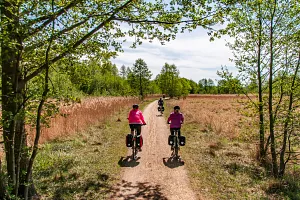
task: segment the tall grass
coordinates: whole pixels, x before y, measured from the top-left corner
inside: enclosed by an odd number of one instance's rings
[[[190,178],[191,184],[195,191],[200,196],[208,199],[300,199],[299,167],[295,165],[293,169],[289,168],[285,177],[280,180],[273,180],[270,176],[270,170],[261,166],[256,160],[258,133],[256,121],[257,119],[246,99],[231,95],[195,95],[184,100],[170,100],[167,104],[167,110],[176,105],[181,106],[181,110],[185,116],[186,121],[182,129],[182,134],[186,136],[187,143],[181,150],[182,156],[186,162],[187,172]]]
[[[170,101],[171,106],[179,105],[181,107],[181,111],[184,113],[187,123],[196,123],[201,125],[201,131],[206,132],[212,131],[214,133],[226,136],[230,138],[234,138],[238,137],[242,129],[247,131],[247,127],[253,129],[253,120],[245,118],[241,112],[243,109],[237,101],[237,99],[241,100],[242,99],[235,96],[229,95],[222,96],[214,95],[206,95],[204,96],[193,96],[186,99],[177,101],[173,100]]]
[[[60,114],[51,119],[49,128],[43,127],[40,140],[40,143],[69,135],[73,133],[81,131],[94,124],[105,121],[109,117],[113,114],[120,112],[121,109],[125,107],[131,107],[132,104],[140,102],[137,98],[131,97],[91,97],[84,99],[81,103],[77,103],[70,106],[64,106],[60,108]],[[33,141],[34,137],[35,131],[34,129],[28,129],[28,136],[29,142]]]

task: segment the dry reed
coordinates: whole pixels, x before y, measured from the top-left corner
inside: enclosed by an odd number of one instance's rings
[[[77,103],[70,106],[64,106],[60,108],[60,114],[55,117],[51,119],[49,128],[43,127],[41,134],[40,143],[44,143],[44,142],[69,135],[76,132],[81,131],[85,129],[89,126],[97,123],[105,121],[108,117],[126,107],[130,108],[133,103],[137,103],[140,101],[136,98],[132,97],[92,97],[84,99],[81,103]],[[28,142],[33,141],[35,134],[35,129],[28,129]]]
[[[245,123],[244,117],[239,110],[243,108],[237,101],[237,99],[241,100],[242,99],[235,95],[197,95],[191,96],[184,100],[171,100],[170,103],[172,106],[179,105],[186,119],[186,123],[196,123],[201,125],[201,131],[206,132],[212,131],[216,133],[216,134],[220,134],[230,138],[234,138],[238,136],[240,132],[241,128],[245,128],[245,126],[251,126],[251,123]]]

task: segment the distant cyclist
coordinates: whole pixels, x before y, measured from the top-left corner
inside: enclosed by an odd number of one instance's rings
[[[181,125],[184,121],[184,117],[182,113],[180,112],[180,108],[179,106],[175,106],[174,108],[174,112],[171,113],[167,121],[170,125],[170,129],[171,135],[175,135],[175,130],[178,130],[178,136],[180,136],[180,133]]]
[[[162,107],[163,107],[164,103],[163,99],[161,97],[158,101],[158,105]]]
[[[133,107],[134,108],[130,111],[128,116],[129,124],[131,131],[132,136],[134,134],[134,130],[136,127],[137,131],[137,135],[138,137],[141,133],[141,127],[142,125],[146,125],[146,123],[144,119],[144,117],[142,113],[139,109],[139,105],[138,104],[134,104]],[[142,149],[140,148],[139,150],[141,151]]]

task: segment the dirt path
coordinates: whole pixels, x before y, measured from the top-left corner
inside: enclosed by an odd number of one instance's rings
[[[163,116],[158,116],[157,105],[156,100],[147,106],[143,113],[148,126],[142,127],[142,133],[144,141],[143,151],[138,154],[139,159],[137,161],[133,161],[127,157],[128,158],[121,158],[119,163],[124,169],[122,180],[116,187],[110,199],[144,199],[177,200],[185,199],[186,200],[197,200],[196,196],[189,186],[189,182],[184,166],[176,161],[172,161],[168,160],[171,154],[170,146],[167,145],[167,141],[169,133],[169,129]]]

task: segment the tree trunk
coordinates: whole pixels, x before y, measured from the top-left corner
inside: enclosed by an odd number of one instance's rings
[[[139,83],[140,89],[140,94],[143,101],[144,99],[144,97],[142,83],[142,73],[140,69]]]
[[[6,192],[5,189],[5,183],[4,174],[2,170],[2,163],[0,158],[0,199],[5,199]]]
[[[276,149],[276,145],[274,127],[274,123],[273,104],[273,62],[274,58],[273,39],[274,18],[276,7],[276,0],[275,0],[273,12],[271,17],[270,36],[270,56],[269,75],[269,122],[270,135],[271,145],[272,165],[273,174],[277,179],[278,175],[278,167]]]
[[[259,110],[259,125],[260,147],[260,159],[263,163],[265,160],[266,153],[264,145],[265,143],[265,139],[264,120],[263,101],[262,81],[261,74],[261,56],[262,36],[262,25],[261,12],[260,3],[259,5],[259,27],[258,46],[257,65],[258,85],[258,92],[259,106],[258,104]]]
[[[299,51],[297,64],[293,78],[292,84],[290,90],[289,103],[288,112],[284,125],[284,129],[282,147],[280,153],[280,161],[279,172],[279,176],[281,177],[284,175],[285,171],[286,162],[285,157],[286,148],[287,144],[288,132],[288,127],[291,120],[291,116],[293,108],[293,100],[294,102],[293,95],[294,95],[296,78],[298,73],[300,62],[300,51]]]
[[[13,194],[16,196],[23,192],[19,190],[19,185],[24,183],[25,179],[23,174],[19,172],[26,170],[28,159],[26,156],[28,154],[24,152],[26,145],[25,137],[26,139],[24,124],[25,126],[25,83],[23,79],[22,70],[20,66],[20,63],[22,55],[22,39],[19,30],[18,6],[17,1],[9,1],[11,2],[4,1],[3,5],[1,8],[1,27],[2,33],[1,48],[2,82],[2,110],[3,132],[7,169],[8,184],[12,189]]]
[[[4,1],[1,10],[1,31],[2,37],[1,44],[2,86],[2,114],[3,130],[3,134],[5,149],[7,168],[8,182],[9,186],[15,189],[16,180],[15,165],[15,154],[14,150],[15,136],[15,120],[17,112],[17,88],[19,77],[18,61],[17,32],[16,33],[17,22],[15,14],[19,13],[18,12],[18,8],[12,4],[16,2],[9,3]]]

